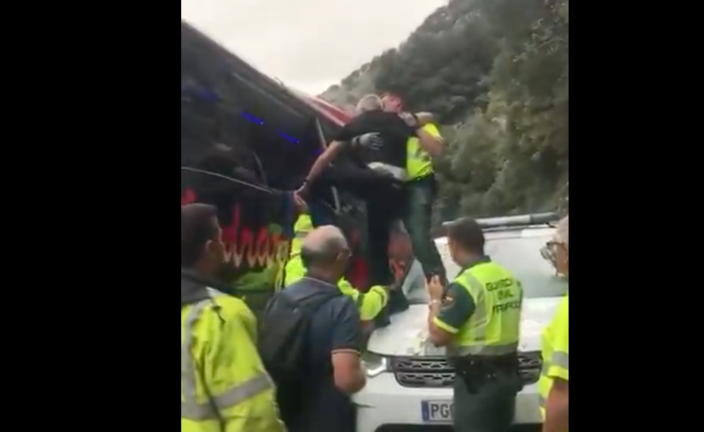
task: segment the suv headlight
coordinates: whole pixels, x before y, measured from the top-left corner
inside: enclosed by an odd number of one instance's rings
[[[366,373],[368,377],[373,378],[389,370],[389,363],[387,358],[383,356],[369,352],[365,352],[362,356],[362,361],[366,369]]]

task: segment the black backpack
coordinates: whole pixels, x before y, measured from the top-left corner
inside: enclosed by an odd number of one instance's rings
[[[312,316],[323,305],[333,298],[337,297],[342,294],[338,292],[320,292],[298,299],[294,299],[284,292],[280,292],[273,298],[269,302],[260,321],[258,346],[261,357],[270,374],[273,378],[295,376],[299,375],[304,360],[308,330]]]
[[[277,400],[282,418],[286,424],[293,421],[293,417],[299,410],[299,404],[306,384],[303,380],[301,372],[305,366],[308,349],[308,336],[311,319],[316,311],[327,302],[334,298],[343,295],[338,292],[318,292],[300,299],[293,299],[284,292],[280,292],[270,300],[260,321],[258,347],[261,358],[267,370],[277,387]]]

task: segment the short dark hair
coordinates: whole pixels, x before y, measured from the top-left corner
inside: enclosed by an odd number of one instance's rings
[[[485,238],[482,230],[476,220],[470,217],[464,217],[447,224],[447,231],[448,237],[458,243],[463,248],[469,251],[483,254],[484,252]]]
[[[388,90],[383,92],[381,97],[389,97],[394,98],[399,100],[402,108],[405,107],[406,103],[405,99],[401,93],[400,91]]]
[[[202,256],[205,247],[208,241],[214,237],[218,230],[218,224],[213,222],[217,215],[217,211],[215,207],[211,205],[200,203],[195,203],[186,205],[181,207],[181,266],[186,267],[194,265]]]

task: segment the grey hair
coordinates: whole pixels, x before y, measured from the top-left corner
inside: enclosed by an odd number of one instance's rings
[[[563,244],[569,249],[569,224],[568,215],[562,219],[559,222],[556,229],[556,240]]]
[[[316,228],[308,233],[303,241],[301,248],[301,256],[306,266],[317,261],[326,261],[335,258],[340,252],[348,247],[347,241],[343,233],[338,227],[331,225],[326,225]]]
[[[383,104],[382,100],[378,95],[374,94],[367,94],[360,99],[356,107],[358,112],[362,112],[375,110],[383,108]]]

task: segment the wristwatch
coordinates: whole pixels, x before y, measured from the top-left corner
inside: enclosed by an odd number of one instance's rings
[[[431,299],[429,302],[429,307],[437,304],[438,305],[442,304],[442,300],[438,299]]]

